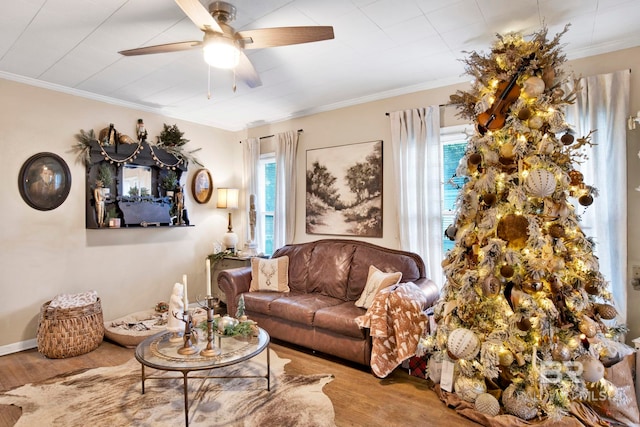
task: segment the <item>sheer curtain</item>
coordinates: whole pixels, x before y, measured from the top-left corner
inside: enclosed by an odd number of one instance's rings
[[[576,203],[576,213],[582,217],[581,224],[586,235],[595,238],[595,255],[599,258],[600,271],[610,283],[620,322],[626,322],[627,306],[627,219],[626,134],[626,126],[629,109],[630,70],[613,72],[579,79],[581,87],[576,102],[567,109],[567,123],[574,125],[577,137],[585,136],[592,130],[596,130],[592,136],[592,141],[595,145],[586,150],[588,160],[576,167],[584,176],[584,182],[597,188],[599,192],[592,205],[586,208]]]
[[[390,113],[391,127],[391,136],[398,215],[400,244],[402,249],[417,253],[424,259],[426,266],[426,275],[440,285],[442,281],[442,220],[441,193],[442,169],[441,165],[442,151],[440,140],[440,113],[438,105],[425,108],[419,108],[394,112]]]
[[[298,131],[289,131],[287,132],[279,133],[275,135],[276,177],[276,192],[274,218],[274,240],[273,245],[274,249],[281,247],[292,242],[295,234],[295,214],[296,208],[295,204],[296,186],[296,155],[299,136]]]
[[[260,155],[260,142],[259,138],[250,138],[243,141],[243,155],[245,200],[248,212],[250,206],[249,199],[251,194],[255,195],[256,217],[255,242],[258,246],[257,250],[259,254],[266,248],[262,247],[262,240],[258,237],[263,235],[263,216],[261,210],[262,204],[260,199],[259,182],[258,172]],[[247,226],[247,241],[250,240],[250,230]]]

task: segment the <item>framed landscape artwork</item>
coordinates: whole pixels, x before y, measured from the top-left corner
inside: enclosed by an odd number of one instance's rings
[[[306,155],[306,234],[316,234],[367,237],[382,237],[382,185],[383,181],[382,170],[382,140],[307,150]]]

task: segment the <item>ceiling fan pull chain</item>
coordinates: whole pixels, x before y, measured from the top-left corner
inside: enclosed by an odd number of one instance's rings
[[[235,69],[233,71],[233,83],[232,88],[234,93],[236,92],[237,86],[237,81],[236,79],[237,75]]]
[[[208,86],[207,95],[208,99],[211,99],[211,67],[209,64],[208,69]]]

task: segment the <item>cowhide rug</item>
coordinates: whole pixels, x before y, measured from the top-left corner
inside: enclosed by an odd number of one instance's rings
[[[106,426],[110,427],[131,426],[184,426],[183,379],[146,379],[145,394],[141,394],[141,368],[136,359],[119,366],[92,369],[80,373],[61,376],[40,383],[28,384],[0,394],[0,404],[13,404],[22,408],[22,414],[15,427],[48,426],[72,427],[79,426]],[[266,379],[189,379],[189,426],[261,426],[335,426],[333,404],[322,391],[323,386],[332,380],[332,375],[290,376],[283,371],[289,360],[280,358],[271,349],[271,391],[266,391]],[[214,370],[213,375],[266,374],[266,351],[255,358],[240,364]],[[147,367],[147,373],[177,376],[181,373],[154,372]]]

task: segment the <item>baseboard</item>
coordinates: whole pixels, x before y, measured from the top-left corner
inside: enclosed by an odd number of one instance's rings
[[[0,356],[18,352],[35,348],[37,347],[37,341],[35,338],[29,340],[10,344],[4,346],[0,346]]]

